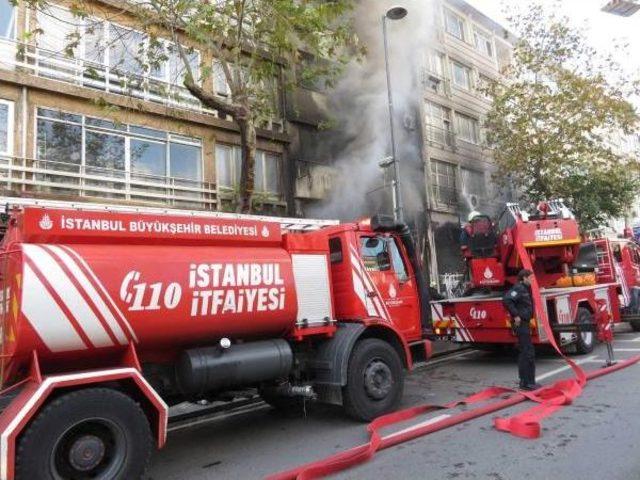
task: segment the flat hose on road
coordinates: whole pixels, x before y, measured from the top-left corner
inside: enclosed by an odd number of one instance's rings
[[[537,281],[534,277],[532,284],[534,305],[550,342],[556,351],[568,364],[575,374],[574,378],[558,381],[550,386],[542,388],[534,392],[524,392],[500,386],[491,387],[461,400],[442,405],[425,405],[413,407],[379,417],[368,425],[369,442],[320,460],[269,476],[266,480],[307,480],[321,477],[338,472],[366,461],[373,457],[377,451],[501,410],[528,400],[539,403],[528,410],[507,418],[495,418],[494,423],[495,428],[523,438],[535,439],[539,437],[541,432],[540,421],[564,406],[572,403],[581,393],[588,380],[602,376],[627,367],[640,361],[640,355],[631,358],[606,368],[593,371],[587,373],[571,359],[565,356],[558,346],[543,306]],[[438,410],[451,409],[463,404],[472,405],[499,397],[503,397],[496,401],[488,404],[433,423],[414,426],[397,433],[381,436],[381,429]],[[524,267],[533,270],[529,257],[522,245],[515,245]]]

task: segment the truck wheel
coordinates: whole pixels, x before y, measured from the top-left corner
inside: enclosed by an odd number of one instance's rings
[[[149,423],[143,411],[133,399],[121,392],[107,388],[90,388],[76,391],[63,395],[53,400],[38,414],[19,439],[16,458],[16,480],[93,480],[140,479],[148,467],[153,443]]]
[[[576,349],[578,354],[587,354],[593,351],[596,341],[595,333],[591,330],[586,332],[578,332],[577,338]],[[583,307],[579,307],[577,311],[575,323],[578,324],[593,324],[593,315],[589,310]]]
[[[381,415],[396,409],[401,399],[403,390],[404,374],[403,364],[396,350],[388,343],[379,339],[372,338],[358,341],[354,347],[349,360],[346,386],[343,387],[343,405],[348,415],[360,421],[369,421]]]
[[[631,327],[634,332],[639,332],[640,330],[640,321],[631,321],[629,322]]]

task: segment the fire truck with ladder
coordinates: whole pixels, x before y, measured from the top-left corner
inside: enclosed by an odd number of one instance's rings
[[[342,406],[350,416],[365,421],[395,409],[402,397],[404,372],[430,355],[430,342],[423,337],[430,312],[421,266],[407,227],[382,216],[351,223],[263,217],[15,199],[4,199],[6,228],[0,249],[1,308],[0,479],[141,479],[154,446],[161,448],[166,441],[168,406],[179,402],[220,399],[229,390],[256,387],[265,401],[277,407],[291,409],[307,398]]]
[[[515,204],[507,204],[496,225],[487,215],[477,215],[467,226],[467,241],[462,250],[466,265],[468,282],[465,296],[432,302],[433,329],[436,338],[448,338],[458,342],[484,347],[517,343],[511,327],[511,319],[502,302],[503,295],[517,281],[516,276],[521,269],[526,268],[534,272],[532,294],[540,296],[543,312],[535,311],[531,324],[533,344],[545,344],[549,342],[540,320],[544,314],[548,319],[560,346],[568,352],[583,354],[592,351],[597,339],[596,332],[598,324],[629,321],[634,328],[640,328],[640,248],[631,240],[600,238],[585,242],[581,236],[576,218],[561,200],[539,203],[535,213],[530,214]]]

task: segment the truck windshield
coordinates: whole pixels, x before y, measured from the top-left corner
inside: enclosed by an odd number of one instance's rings
[[[391,262],[387,246],[386,238],[377,236],[375,237],[361,237],[360,241],[361,245],[361,254],[366,271],[387,271],[391,269]]]

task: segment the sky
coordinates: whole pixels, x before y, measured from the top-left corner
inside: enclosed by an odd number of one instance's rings
[[[624,40],[630,44],[630,50],[625,54],[616,51],[618,61],[628,67],[630,72],[640,72],[640,11],[629,17],[622,17],[600,11],[608,0],[535,0],[544,5],[560,5],[561,12],[567,15],[575,26],[581,26],[586,22],[589,27],[588,34],[588,39],[594,47],[604,51],[611,51],[612,38]],[[504,26],[509,27],[504,12],[505,5],[524,4],[532,0],[465,0],[483,13]]]

